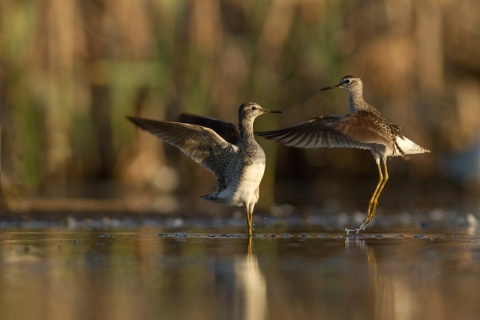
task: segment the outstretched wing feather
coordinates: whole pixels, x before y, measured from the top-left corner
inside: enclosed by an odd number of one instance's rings
[[[226,180],[228,173],[228,163],[238,155],[238,147],[228,142],[211,129],[197,125],[184,123],[160,121],[134,117],[126,117],[132,122],[142,129],[147,131],[179,149],[195,161],[213,173],[216,177],[219,184]],[[219,188],[224,187],[219,185]]]
[[[233,144],[237,144],[239,137],[239,131],[237,127],[232,123],[226,122],[219,120],[213,118],[195,115],[189,114],[181,114],[177,117],[177,121],[183,123],[194,124],[209,128],[213,130],[228,142]]]
[[[257,135],[264,137],[268,139],[275,140],[287,146],[302,148],[348,148],[369,149],[368,144],[353,139],[336,129],[336,125],[347,116],[335,115],[327,115],[314,118],[295,126],[278,130],[261,132],[256,132]]]

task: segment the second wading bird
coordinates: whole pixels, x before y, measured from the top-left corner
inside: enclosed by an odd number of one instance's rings
[[[270,111],[253,102],[248,102],[241,105],[238,112],[239,121],[238,130],[235,126],[216,120],[212,120],[221,127],[230,127],[229,132],[234,132],[237,136],[235,143],[229,142],[213,129],[201,125],[185,123],[160,121],[133,117],[126,117],[132,122],[141,128],[155,135],[166,142],[178,148],[195,161],[210,171],[216,176],[217,188],[216,192],[202,196],[202,199],[231,206],[245,206],[249,237],[253,236],[253,209],[259,198],[259,186],[265,170],[265,155],[263,150],[254,138],[253,123],[255,118],[266,113],[282,113],[278,111]]]
[[[388,157],[400,156],[406,159],[408,154],[415,154],[429,152],[402,135],[398,126],[388,122],[378,110],[366,102],[363,97],[363,84],[360,78],[348,74],[342,78],[338,84],[320,89],[322,91],[338,88],[345,90],[349,96],[349,113],[345,115],[327,115],[315,118],[295,126],[278,130],[255,133],[263,137],[277,141],[287,146],[302,148],[354,148],[370,150],[378,167],[379,181],[369,202],[366,217],[363,223],[356,229],[344,229],[348,233],[353,232],[357,233],[365,229],[369,223],[374,217],[378,203],[379,197],[388,179],[387,161]]]

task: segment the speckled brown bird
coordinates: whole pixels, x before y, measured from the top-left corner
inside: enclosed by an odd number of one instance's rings
[[[282,113],[278,111],[270,111],[253,102],[248,102],[241,105],[238,112],[239,122],[238,128],[231,124],[214,119],[215,125],[223,128],[225,132],[218,133],[209,127],[196,124],[152,120],[134,117],[126,117],[132,122],[141,128],[155,135],[166,142],[178,148],[195,161],[210,171],[215,175],[217,183],[217,192],[202,196],[202,199],[230,206],[242,206],[246,208],[247,227],[249,236],[253,236],[253,209],[259,198],[259,186],[265,170],[265,155],[263,150],[254,138],[253,125],[255,118],[266,113]],[[224,137],[236,136],[235,141]]]
[[[363,84],[361,79],[352,75],[347,75],[342,78],[338,84],[320,89],[322,91],[338,88],[345,90],[349,97],[349,113],[345,115],[327,115],[315,118],[295,126],[278,130],[255,133],[263,137],[277,141],[287,146],[302,148],[354,148],[370,150],[378,167],[379,181],[369,202],[366,217],[363,223],[356,229],[344,229],[348,233],[353,232],[357,233],[365,229],[369,223],[374,217],[379,197],[388,179],[387,158],[398,156],[406,158],[408,154],[426,153],[428,150],[419,146],[401,134],[399,126],[389,123],[378,110],[366,102],[363,97]]]

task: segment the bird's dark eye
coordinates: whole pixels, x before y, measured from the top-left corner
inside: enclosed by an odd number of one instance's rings
[[[258,109],[254,106],[250,109],[254,110]]]
[[[344,81],[346,84],[350,84],[352,82],[351,79],[345,79],[345,81]]]

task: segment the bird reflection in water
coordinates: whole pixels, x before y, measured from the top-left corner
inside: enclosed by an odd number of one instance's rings
[[[252,251],[252,238],[249,237],[247,245],[247,255],[237,255],[233,259],[223,260],[217,260],[215,264],[216,289],[223,291],[218,297],[224,297],[225,301],[219,301],[219,306],[223,306],[221,311],[217,313],[219,315],[218,319],[265,319],[268,313],[267,302],[267,285],[265,277],[260,268],[257,257]]]
[[[370,290],[366,290],[371,294],[365,299],[374,305],[371,306],[375,313],[374,319],[410,319],[414,318],[415,312],[415,303],[413,300],[412,294],[404,281],[395,277],[394,272],[390,272],[386,265],[379,263],[379,255],[381,247],[375,245],[357,237],[347,237],[345,241],[345,246],[346,250],[352,249],[361,251],[365,256],[364,261],[368,270]]]

